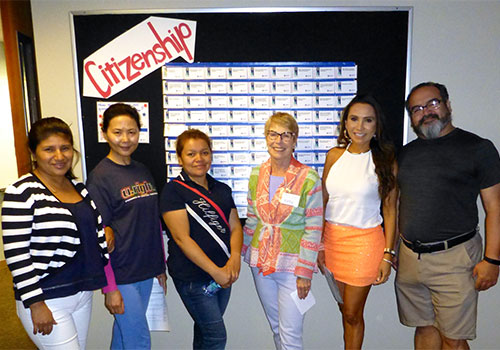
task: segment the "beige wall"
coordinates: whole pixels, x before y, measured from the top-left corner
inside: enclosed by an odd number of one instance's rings
[[[4,188],[16,180],[18,176],[16,158],[14,144],[13,126],[9,90],[8,85],[4,42],[0,40],[0,126],[0,158],[2,161],[2,168],[0,172],[0,188]]]
[[[442,82],[448,86],[456,125],[489,138],[500,148],[499,96],[500,66],[500,1],[415,0],[411,1],[319,1],[315,0],[289,1],[251,1],[253,7],[266,6],[313,7],[338,6],[414,6],[411,65],[411,85],[428,80]],[[69,12],[87,10],[166,9],[206,7],[228,8],[250,6],[247,0],[230,0],[134,1],[32,0],[37,66],[40,82],[42,112],[44,116],[58,115],[70,123],[74,132],[78,133],[78,109],[76,99]],[[271,337],[247,268],[243,265],[241,279],[234,287],[231,301],[225,318],[229,336],[228,349],[272,349]],[[367,304],[365,348],[370,349],[408,349],[412,347],[412,330],[401,326],[398,322],[392,281],[382,286],[373,288]],[[304,336],[306,349],[342,348],[341,320],[337,308],[321,276],[315,276],[312,289],[318,304],[307,314]],[[192,324],[170,282],[168,300],[172,332],[153,334],[153,348],[188,349],[191,343]],[[500,341],[497,301],[500,296],[500,285],[493,290],[481,293],[479,309],[478,339],[471,344],[474,349],[497,349]],[[104,310],[100,294],[96,293],[94,312],[89,337],[89,349],[105,348],[109,345],[111,319]],[[410,129],[410,139],[415,137]]]

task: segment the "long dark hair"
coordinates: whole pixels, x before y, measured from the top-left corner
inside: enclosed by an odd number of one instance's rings
[[[366,94],[355,96],[343,110],[340,125],[339,135],[337,141],[339,147],[346,148],[351,141],[345,126],[348,115],[352,106],[358,103],[368,104],[374,109],[376,116],[376,130],[375,135],[370,142],[370,148],[372,152],[373,159],[375,166],[375,172],[377,175],[379,183],[378,192],[383,203],[391,191],[396,185],[396,180],[393,171],[393,166],[395,159],[395,153],[393,144],[388,138],[385,132],[385,118],[380,105],[372,95]]]
[[[37,146],[44,140],[55,134],[65,137],[70,143],[77,158],[77,162],[79,159],[79,153],[74,148],[73,136],[70,127],[61,119],[54,117],[47,118],[44,118],[37,121],[33,124],[28,134],[28,146],[32,154],[35,155]],[[73,172],[71,167],[64,176],[70,179],[75,179],[76,177]],[[35,160],[31,168],[36,169],[37,165]]]

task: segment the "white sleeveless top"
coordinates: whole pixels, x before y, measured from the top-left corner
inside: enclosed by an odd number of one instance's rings
[[[375,166],[373,162],[371,150],[365,153],[359,154],[352,154],[346,149],[339,159],[332,165],[325,183],[329,196],[325,211],[325,219],[333,223],[352,226],[360,228],[371,228],[380,225],[383,221],[380,212],[380,207],[381,201],[378,192],[378,178],[375,172]]]

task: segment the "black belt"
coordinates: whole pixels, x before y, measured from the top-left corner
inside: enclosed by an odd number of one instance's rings
[[[419,254],[424,253],[430,253],[444,250],[449,249],[457,245],[467,241],[473,237],[474,237],[477,232],[475,228],[474,230],[469,232],[452,238],[448,240],[438,242],[424,243],[418,241],[412,242],[407,240],[402,236],[402,240],[404,244],[414,252]]]

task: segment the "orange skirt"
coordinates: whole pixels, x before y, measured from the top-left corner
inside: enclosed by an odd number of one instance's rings
[[[385,237],[381,226],[365,229],[329,223],[326,220],[324,234],[325,260],[326,267],[333,273],[336,280],[350,285],[359,287],[371,285],[377,277],[379,266],[383,258],[385,243]]]

